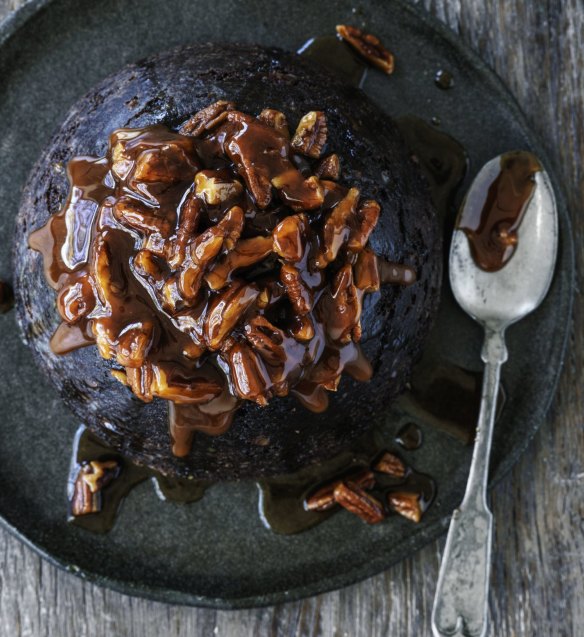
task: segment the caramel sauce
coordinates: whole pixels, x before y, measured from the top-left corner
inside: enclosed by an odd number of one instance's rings
[[[468,236],[472,258],[480,268],[489,272],[499,271],[511,259],[516,249],[518,240],[517,232],[535,189],[535,174],[543,169],[539,161],[532,153],[524,151],[514,151],[502,155],[500,159],[500,171],[494,180],[480,174],[473,184],[472,190],[476,192],[471,201],[468,197],[463,203],[456,226]]]
[[[188,455],[196,431],[217,437],[227,431],[243,399],[266,405],[273,397],[293,393],[306,408],[319,412],[328,406],[328,391],[335,391],[343,370],[362,382],[369,380],[373,371],[358,346],[363,295],[385,283],[410,286],[416,279],[414,268],[374,258],[375,282],[362,289],[353,282],[352,269],[364,244],[358,192],[339,183],[315,178],[316,160],[293,152],[288,133],[219,102],[191,118],[185,126],[204,131],[194,135],[177,133],[160,124],[140,129],[118,129],[111,134],[106,158],[76,157],[67,166],[70,189],[64,207],[28,238],[30,247],[42,253],[46,280],[57,292],[57,308],[63,321],[50,341],[54,354],[65,354],[95,342],[102,358],[114,360],[113,375],[145,402],[161,397],[169,401],[169,426],[173,453],[180,457]],[[276,242],[279,223],[297,213],[299,233]],[[342,225],[332,217],[344,205]],[[319,121],[320,133],[326,135],[326,125]],[[332,248],[326,243],[325,232],[332,238]],[[359,247],[342,247],[350,240]],[[345,201],[353,196],[353,210]],[[213,125],[203,118],[216,117]]]

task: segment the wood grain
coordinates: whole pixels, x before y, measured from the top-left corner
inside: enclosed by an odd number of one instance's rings
[[[193,635],[231,637],[253,636],[342,637],[429,636],[429,619],[443,542],[435,543],[385,573],[354,586],[299,602],[258,610],[224,612],[177,607],[131,598],[90,585],[47,564],[6,532],[0,530],[0,634],[4,637],[184,637]],[[553,408],[537,436],[517,466],[492,495],[497,526],[490,606],[492,619],[489,637],[579,637],[584,635],[584,340],[583,301],[577,294],[568,359]],[[424,0],[418,3],[443,21],[490,64],[512,90],[554,161],[568,196],[572,213],[579,277],[584,265],[584,176],[582,164],[584,149],[584,7],[580,0]],[[25,0],[0,0],[1,19]]]

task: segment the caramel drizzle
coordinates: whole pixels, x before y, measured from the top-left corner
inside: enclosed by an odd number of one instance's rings
[[[68,163],[70,190],[65,206],[29,238],[30,247],[42,253],[47,281],[58,292],[57,307],[63,321],[51,339],[52,352],[62,355],[95,342],[102,357],[116,361],[113,375],[146,403],[157,397],[168,400],[173,454],[188,455],[195,430],[216,436],[226,432],[242,399],[265,406],[272,397],[292,393],[308,408],[319,413],[328,407],[328,391],[336,391],[343,370],[361,382],[370,379],[373,370],[360,350],[362,298],[385,283],[414,284],[416,272],[408,266],[386,263],[366,247],[381,210],[374,200],[361,200],[359,190],[313,176],[327,135],[324,113],[312,112],[303,118],[291,142],[283,114],[269,110],[257,119],[235,110],[232,103],[219,102],[196,114],[176,133],[161,125],[138,129],[118,129],[111,134],[106,158],[76,157]]]

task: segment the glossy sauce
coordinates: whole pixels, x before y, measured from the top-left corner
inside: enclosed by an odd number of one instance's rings
[[[468,238],[473,259],[480,268],[489,272],[499,271],[511,259],[516,249],[518,241],[517,232],[536,187],[535,175],[542,170],[539,160],[531,153],[524,151],[514,151],[502,155],[500,159],[500,171],[493,180],[483,172],[479,173],[472,186],[472,191],[478,194],[471,199],[468,198],[463,202],[456,227],[465,232]]]

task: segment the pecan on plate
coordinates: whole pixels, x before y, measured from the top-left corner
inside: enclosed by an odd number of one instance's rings
[[[113,459],[109,461],[93,461],[82,464],[75,480],[71,502],[71,514],[76,517],[99,512],[102,507],[102,497],[101,490],[115,479],[119,475],[120,467],[119,463]]]
[[[389,75],[394,71],[394,57],[388,50],[384,48],[380,41],[376,36],[366,33],[355,27],[348,25],[338,25],[336,28],[338,35],[349,44],[363,57],[373,65]]]
[[[336,488],[343,480],[335,480],[320,488],[307,497],[304,503],[304,508],[309,511],[325,511],[332,508],[336,505],[334,494]],[[363,489],[370,489],[374,486],[375,482],[374,474],[370,470],[364,469],[345,476],[345,479],[350,481]]]
[[[328,130],[325,113],[321,111],[311,111],[302,117],[295,132],[290,144],[293,150],[299,153],[315,159],[319,157],[326,143]]]
[[[406,473],[406,467],[403,461],[395,455],[389,452],[385,451],[372,467],[374,471],[380,472],[396,478],[403,478]]]
[[[334,496],[335,502],[339,504],[352,513],[356,515],[369,524],[376,524],[382,521],[385,517],[382,504],[374,497],[369,494],[352,481],[342,482],[334,489]]]
[[[422,511],[420,503],[420,494],[411,492],[390,492],[387,497],[388,504],[390,508],[402,516],[416,523],[420,522]]]

